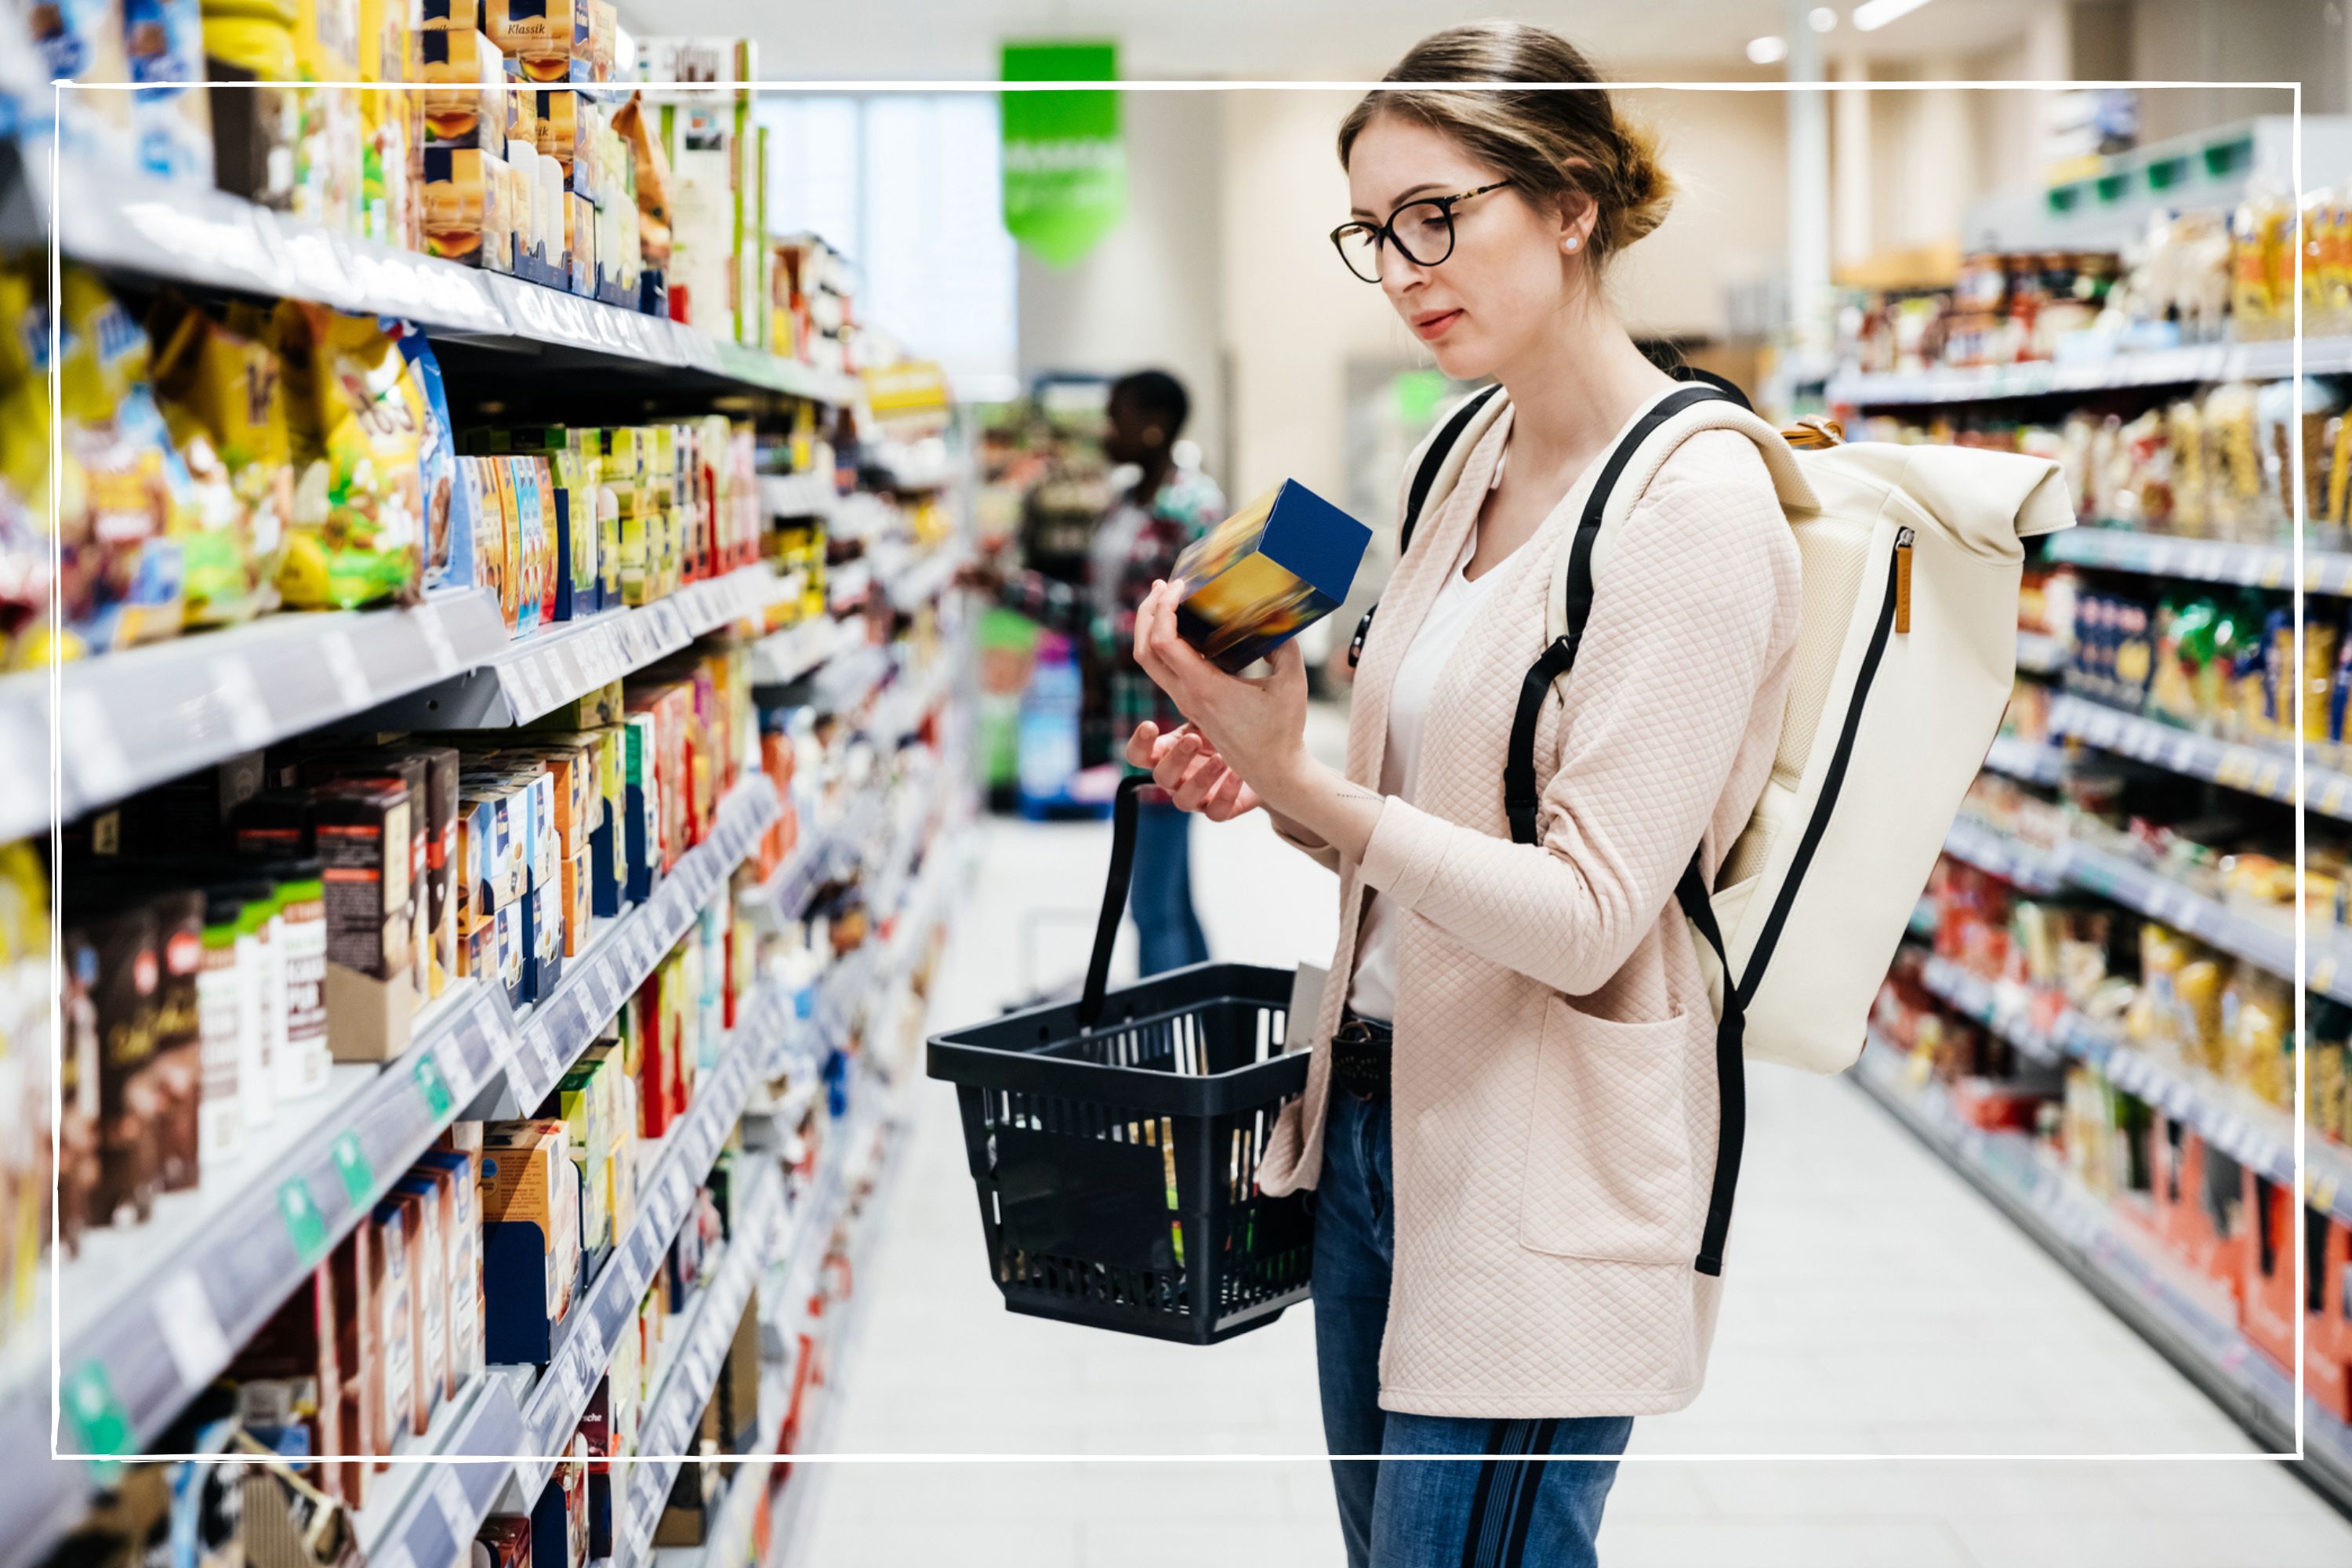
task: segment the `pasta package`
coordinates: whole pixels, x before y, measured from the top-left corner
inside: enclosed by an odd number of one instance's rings
[[[426,422],[422,395],[391,334],[373,318],[344,317],[307,303],[289,300],[278,305],[276,319],[284,362],[297,471],[292,518],[278,583],[287,605],[296,608],[348,608],[413,595],[420,577],[424,519],[419,461]]]
[[[183,531],[185,619],[192,626],[235,623],[275,607],[275,581],[292,500],[292,457],[279,362],[268,336],[268,319],[250,308],[238,307],[226,323],[185,302],[171,302],[157,310],[155,336],[163,345],[155,368],[156,392],[172,440],[190,477],[195,504]]]

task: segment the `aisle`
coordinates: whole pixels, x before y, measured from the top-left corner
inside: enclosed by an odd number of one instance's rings
[[[1316,1407],[1308,1313],[1206,1352],[1007,1315],[988,1280],[951,1090],[926,1083],[866,1292],[865,1325],[833,1446],[847,1453],[1284,1455],[1283,1461],[1172,1464],[846,1464],[801,1471],[822,1486],[798,1568],[1195,1564],[1234,1552],[1318,1568],[1340,1563]],[[1851,1085],[1760,1070],[1728,1295],[1707,1392],[1690,1411],[1639,1426],[1635,1449],[1655,1455],[2252,1453],[2247,1439],[2205,1397]],[[1603,1535],[1605,1564],[1746,1564],[2202,1568],[2352,1562],[2352,1527],[2271,1461],[1657,1462],[1623,1468]],[[1024,987],[1076,973],[1108,845],[1104,830],[997,822],[984,828],[973,892],[958,914],[936,1001],[940,1022],[983,1016]],[[1261,821],[1198,832],[1195,875],[1214,949],[1273,961],[1327,956],[1336,920],[1328,876],[1274,842]]]

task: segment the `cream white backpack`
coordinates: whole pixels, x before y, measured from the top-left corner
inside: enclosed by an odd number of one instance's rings
[[[1702,429],[1734,429],[1752,438],[1764,459],[1802,555],[1802,608],[1795,668],[1772,773],[1745,830],[1727,850],[1710,892],[1695,857],[1675,892],[1694,930],[1717,1011],[1722,1118],[1715,1181],[1696,1269],[1719,1275],[1744,1137],[1744,1057],[1824,1073],[1845,1070],[1860,1057],[1868,1012],[1960,803],[1994,737],[2012,684],[2023,539],[2072,526],[2073,506],[2055,464],[2022,456],[1927,445],[1839,444],[1832,431],[1808,427],[1800,451],[1728,385],[1707,378],[1658,399],[1609,453],[1554,574],[1548,647],[1523,682],[1502,788],[1514,839],[1539,842],[1533,732],[1554,683],[1570,676],[1594,594],[1608,592],[1611,533],[1682,440]],[[1491,387],[1464,401],[1424,447],[1404,510],[1402,552],[1415,521],[1445,497],[1499,405]]]

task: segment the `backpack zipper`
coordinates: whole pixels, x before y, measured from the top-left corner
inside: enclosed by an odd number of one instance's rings
[[[1897,634],[1908,635],[1911,616],[1914,531],[1907,526],[1898,530],[1895,541],[1895,603],[1894,630]]]
[[[1816,804],[1809,817],[1779,895],[1761,931],[1737,990],[1743,1005],[1753,998],[1842,790],[1865,704],[1892,630],[1895,629],[1900,603],[1907,598],[1912,529],[1899,530],[1896,551],[1876,620]]]

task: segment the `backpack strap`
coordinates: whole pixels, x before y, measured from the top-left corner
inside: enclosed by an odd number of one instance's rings
[[[1462,436],[1485,405],[1502,389],[1498,383],[1473,394],[1461,403],[1434,439],[1423,450],[1423,457],[1410,487],[1402,521],[1398,553],[1400,560],[1409,549],[1416,523],[1437,477]],[[1358,665],[1377,606],[1377,602],[1362,616],[1351,638],[1347,662],[1351,669]]]
[[[1572,669],[1592,603],[1591,555],[1614,486],[1644,441],[1667,421],[1697,404],[1719,400],[1748,405],[1737,387],[1717,377],[1685,369],[1675,374],[1696,384],[1658,400],[1608,455],[1590,493],[1570,543],[1564,591],[1565,629],[1530,667],[1523,679],[1507,755],[1504,780],[1505,807],[1514,842],[1531,846],[1538,842],[1538,819],[1540,797],[1535,784],[1534,733],[1554,682]],[[1716,1033],[1720,1108],[1717,1157],[1696,1271],[1719,1277],[1745,1140],[1744,1002],[1734,981],[1696,849],[1674,889],[1682,911],[1715,953],[1725,975],[1723,1010]]]

